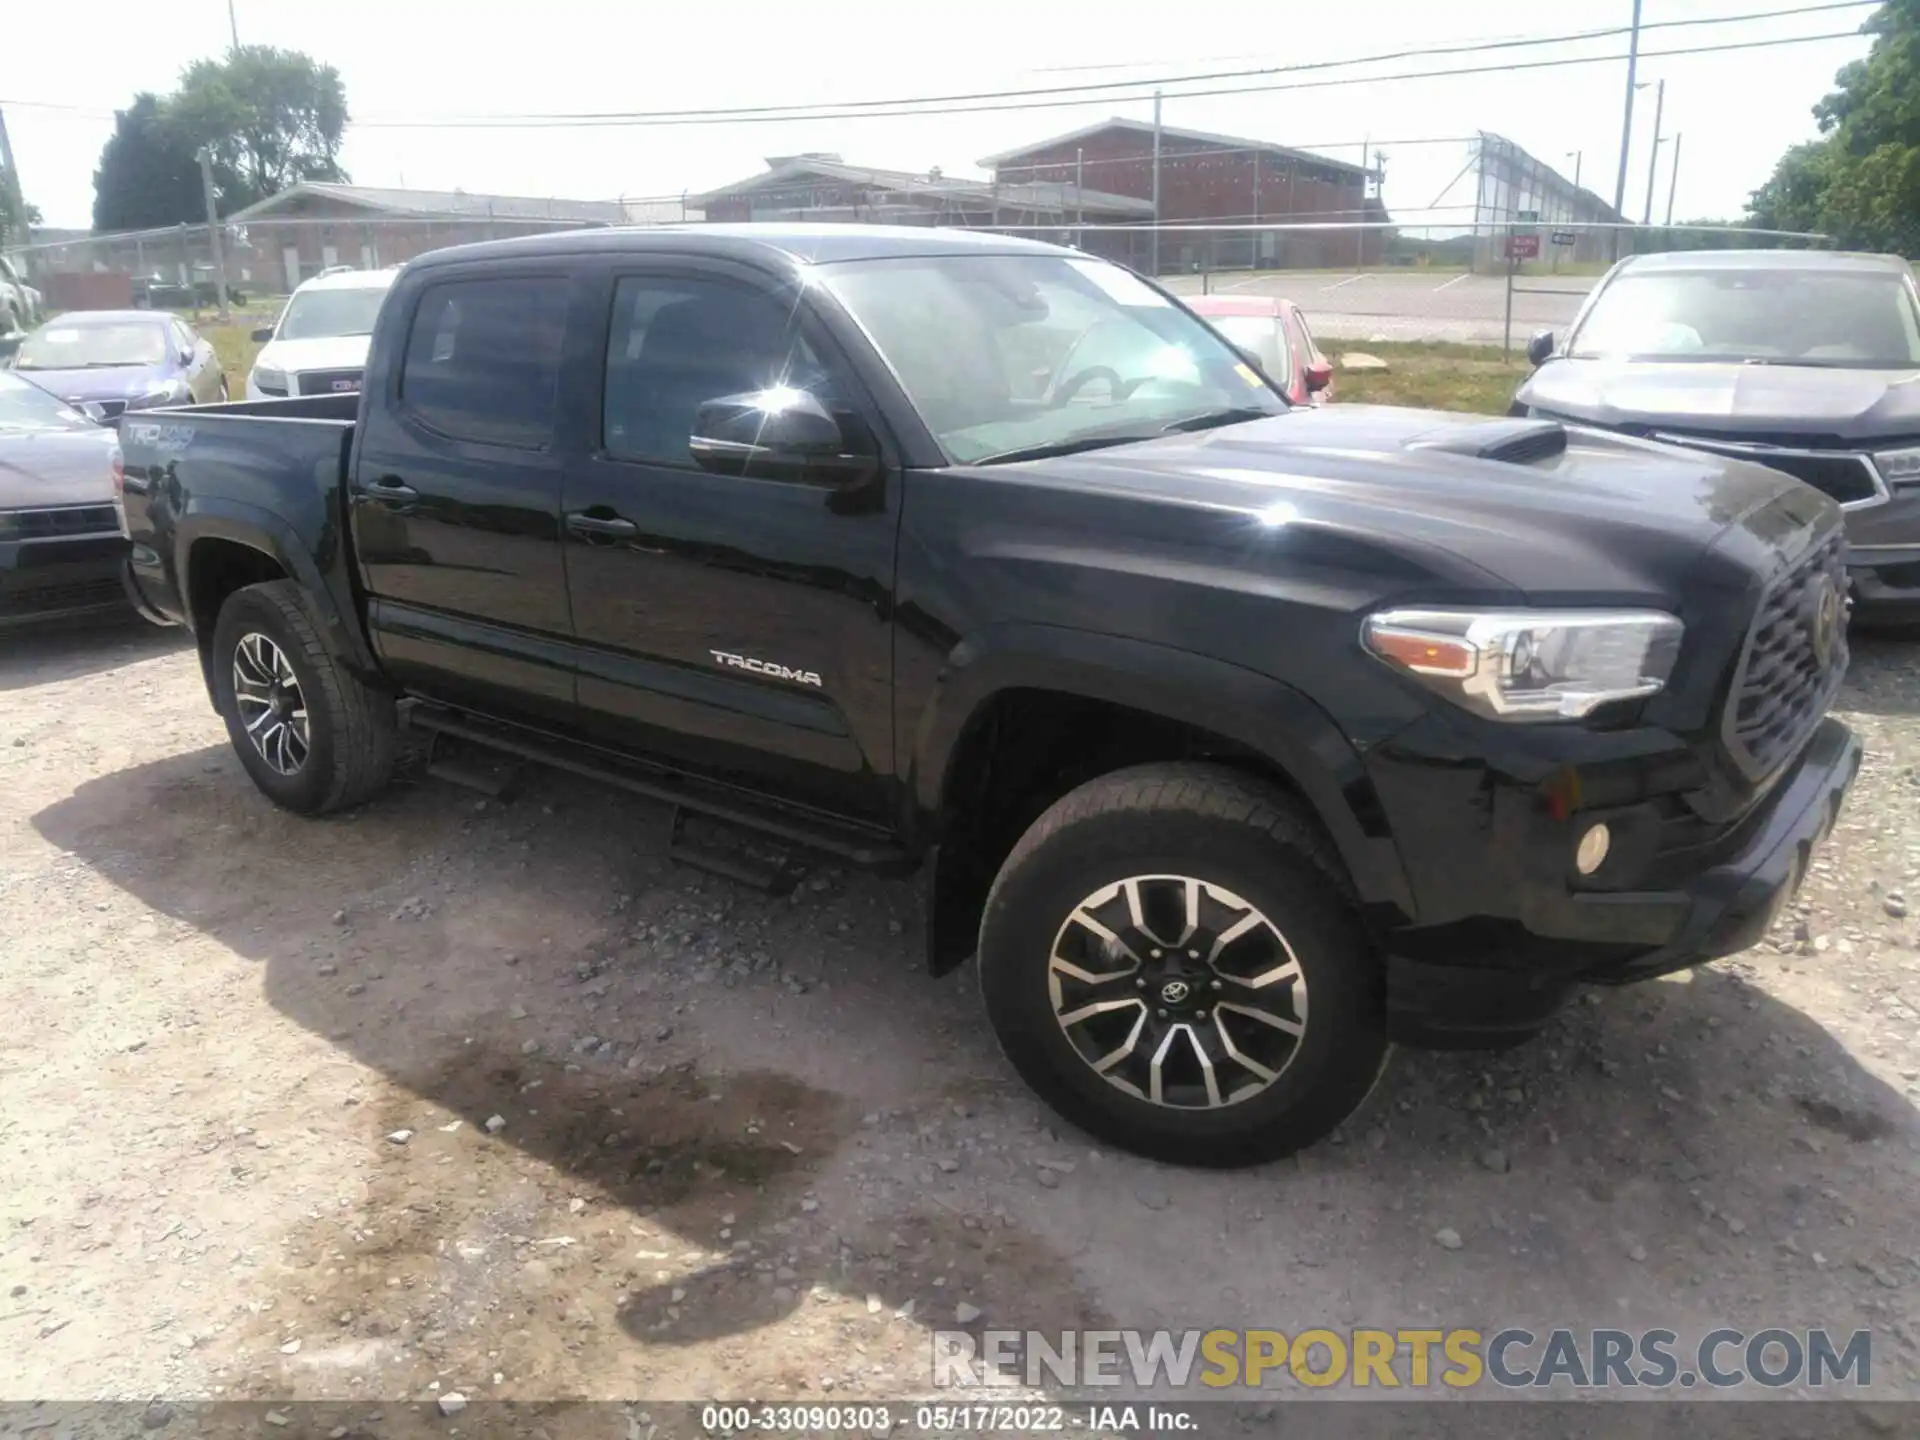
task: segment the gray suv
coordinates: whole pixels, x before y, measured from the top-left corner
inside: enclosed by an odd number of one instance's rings
[[[1898,257],[1811,251],[1704,251],[1635,256],[1613,267],[1589,295],[1563,339],[1542,331],[1528,346],[1536,371],[1517,391],[1514,410],[1760,462],[1793,475],[1838,500],[1846,513],[1849,579],[1858,618],[1901,626],[1920,626],[1920,300],[1908,262]]]

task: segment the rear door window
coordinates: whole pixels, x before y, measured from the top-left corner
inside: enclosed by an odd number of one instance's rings
[[[448,281],[424,289],[413,319],[400,382],[402,408],[432,430],[456,440],[528,450],[546,450],[553,442],[556,395],[570,288],[565,277],[545,276]]]

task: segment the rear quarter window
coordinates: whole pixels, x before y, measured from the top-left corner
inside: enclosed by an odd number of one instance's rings
[[[401,373],[400,407],[432,430],[453,439],[527,450],[547,449],[553,441],[555,402],[570,287],[564,276],[448,281],[424,288],[413,318]]]

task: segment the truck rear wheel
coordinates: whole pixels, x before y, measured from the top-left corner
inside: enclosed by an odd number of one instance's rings
[[[1383,1072],[1388,1055],[1380,967],[1348,898],[1345,872],[1326,841],[1285,795],[1222,766],[1164,763],[1119,771],[1082,785],[1049,808],[1014,846],[990,891],[979,937],[980,982],[992,1026],[1010,1062],[1037,1093],[1071,1122],[1118,1146],[1162,1161],[1213,1166],[1246,1165],[1277,1158],[1324,1137],[1362,1102]]]
[[[393,697],[369,687],[343,667],[326,648],[297,583],[276,581],[246,587],[229,596],[218,614],[212,648],[212,676],[216,700],[236,752],[258,788],[278,805],[302,814],[318,815],[361,803],[383,790],[391,777],[397,746],[397,713]]]

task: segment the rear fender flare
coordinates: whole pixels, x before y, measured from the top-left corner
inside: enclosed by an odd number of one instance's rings
[[[233,542],[266,555],[302,588],[330,649],[353,672],[373,684],[385,685],[354,612],[344,609],[293,525],[270,511],[238,501],[222,498],[199,501],[179,520],[175,533],[175,569],[180,581],[180,595],[191,619],[192,553],[198,541],[213,539]],[[211,632],[198,636],[204,668]]]

